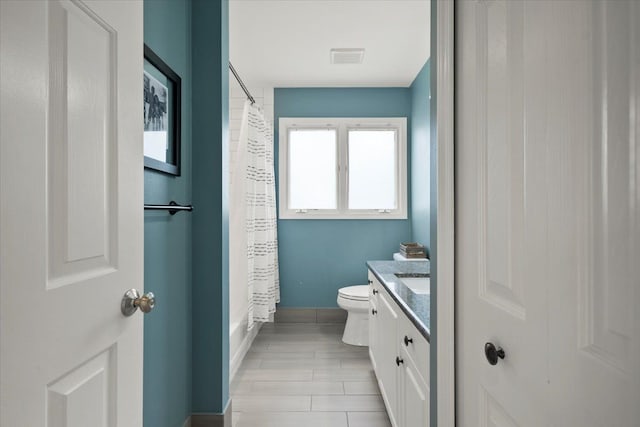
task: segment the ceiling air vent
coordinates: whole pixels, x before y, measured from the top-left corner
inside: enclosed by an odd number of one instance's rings
[[[330,50],[330,54],[331,64],[361,64],[363,60],[365,48],[334,48]]]

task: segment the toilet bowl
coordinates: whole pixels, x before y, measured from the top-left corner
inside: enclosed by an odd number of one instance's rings
[[[369,285],[357,285],[355,286],[350,286],[339,289],[338,294],[337,303],[339,307],[347,311],[347,319],[343,336],[342,341],[347,344],[358,346],[368,346],[369,335],[368,330],[369,320],[368,316],[369,302]]]

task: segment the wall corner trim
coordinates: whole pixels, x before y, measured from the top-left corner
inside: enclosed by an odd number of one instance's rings
[[[431,14],[436,32],[435,36],[436,52],[434,68],[436,75],[436,119],[437,169],[437,210],[435,214],[437,219],[436,245],[436,283],[435,302],[437,306],[436,315],[435,355],[437,372],[432,372],[431,391],[435,391],[436,407],[431,413],[437,417],[431,420],[431,426],[452,427],[456,424],[455,387],[455,240],[455,218],[454,211],[455,197],[454,120],[455,116],[454,75],[454,2],[433,2],[436,12]]]

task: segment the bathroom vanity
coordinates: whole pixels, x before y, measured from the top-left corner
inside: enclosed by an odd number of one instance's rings
[[[429,261],[371,261],[367,263],[369,268],[369,353],[388,414],[393,427],[425,427],[429,421],[429,314],[430,294]]]

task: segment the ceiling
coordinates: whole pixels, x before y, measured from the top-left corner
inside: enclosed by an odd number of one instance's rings
[[[229,4],[230,60],[248,87],[408,87],[429,57],[430,33],[430,0],[231,0]],[[330,48],[365,48],[363,64],[330,65]]]

